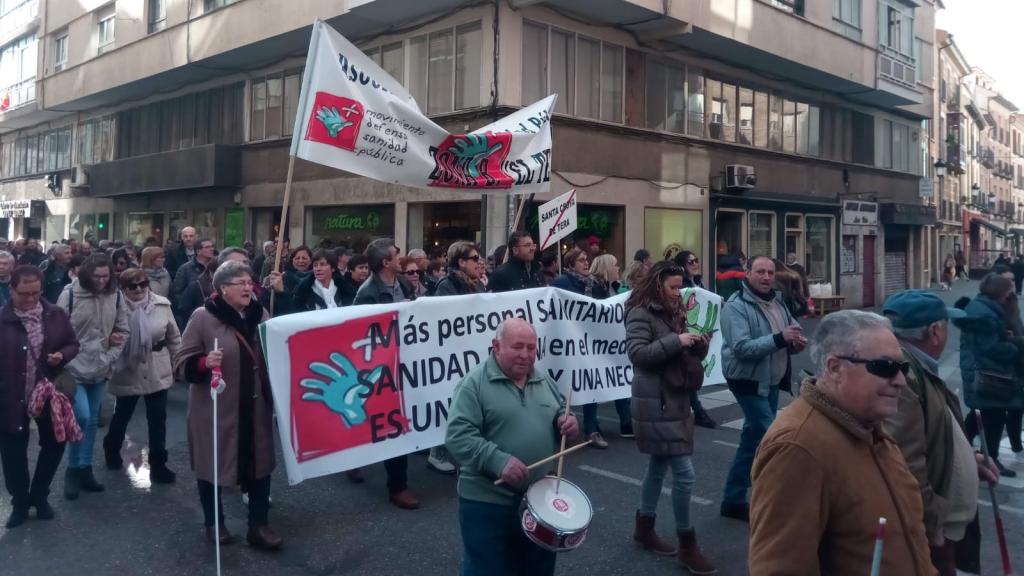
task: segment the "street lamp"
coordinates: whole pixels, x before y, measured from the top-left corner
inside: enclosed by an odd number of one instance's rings
[[[934,164],[935,172],[936,176],[941,179],[945,177],[947,165],[941,158]]]

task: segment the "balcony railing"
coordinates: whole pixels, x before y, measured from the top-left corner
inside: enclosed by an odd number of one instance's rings
[[[979,160],[984,167],[992,170],[995,166],[995,155],[993,149],[985,147],[980,150],[979,155]]]
[[[36,97],[36,81],[34,77],[13,85],[5,89],[0,90],[0,112],[5,112],[33,102]]]
[[[878,57],[877,72],[879,77],[912,89],[916,87],[916,66],[912,58],[908,58],[895,51],[881,45]]]

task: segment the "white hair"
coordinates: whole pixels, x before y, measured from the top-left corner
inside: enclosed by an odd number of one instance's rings
[[[923,342],[927,337],[929,329],[934,325],[944,325],[948,323],[948,319],[945,319],[936,321],[924,326],[909,328],[892,327],[892,332],[900,339],[908,342],[915,343]]]
[[[526,324],[536,336],[536,330],[529,322],[519,317],[515,317],[511,318],[504,319],[498,326],[494,338],[500,342],[504,342],[506,334],[508,331],[510,325],[515,322],[522,322]]]
[[[861,340],[867,331],[880,330],[892,330],[891,324],[889,320],[875,313],[858,310],[841,310],[828,315],[822,320],[813,337],[810,346],[810,357],[819,376],[825,372],[825,362],[829,356],[846,355],[853,355],[857,354]]]

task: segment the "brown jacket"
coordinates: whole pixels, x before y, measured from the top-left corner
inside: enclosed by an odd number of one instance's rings
[[[907,386],[901,389],[898,414],[886,421],[884,427],[897,443],[911,472],[919,483],[924,509],[924,524],[929,541],[940,535],[946,514],[946,499],[950,486],[954,456],[954,433],[963,433],[958,429],[962,420],[959,400],[956,395],[949,391],[939,376],[928,369],[915,355],[924,353],[908,348],[904,345],[904,357],[914,368],[906,375]]]
[[[174,361],[175,372],[187,377],[190,382],[187,419],[187,433],[192,467],[197,478],[209,482],[213,482],[212,417],[213,401],[210,393],[208,372],[200,379],[187,368],[190,362],[211,352],[215,338],[223,351],[222,372],[226,387],[218,397],[218,480],[220,486],[234,486],[240,484],[240,476],[249,476],[253,479],[259,479],[269,475],[275,466],[275,452],[273,434],[272,405],[269,382],[259,343],[254,337],[253,349],[260,357],[255,367],[250,363],[232,328],[210,312],[214,298],[204,306],[194,311],[182,336],[180,347]],[[242,438],[242,377],[247,379],[254,392],[251,415],[252,433],[246,438]],[[251,446],[250,457],[244,458],[240,456],[240,444]],[[253,471],[247,475],[241,469],[244,460],[249,460]],[[269,318],[266,312],[255,301],[264,322]]]
[[[869,431],[837,406],[810,379],[805,381],[800,396],[772,423],[759,448],[752,470],[751,521],[749,568],[750,576],[862,576],[870,572],[878,517],[886,517],[887,524],[881,573],[904,576],[931,576],[937,574],[930,561],[928,544],[921,519],[923,515],[919,489],[894,441],[878,427]]]
[[[640,452],[657,456],[688,455],[693,453],[694,424],[689,399],[702,387],[704,371],[701,361],[709,351],[706,343],[687,348],[682,347],[678,334],[669,323],[667,315],[660,306],[653,305],[649,308],[632,307],[627,310],[625,320],[627,356],[633,364],[634,376],[632,387],[632,417],[637,445]]]

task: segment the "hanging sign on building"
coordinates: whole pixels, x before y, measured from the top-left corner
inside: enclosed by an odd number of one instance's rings
[[[878,204],[874,202],[845,201],[843,205],[843,225],[878,226]]]
[[[550,184],[551,139],[550,120],[556,97],[552,95],[491,124],[466,134],[451,134],[425,116],[414,99],[403,86],[330,26],[319,20],[314,23],[290,152],[294,156],[381,181],[415,187],[524,193],[548,192]]]
[[[31,200],[14,200],[12,201],[0,201],[0,218],[27,218],[31,217]]]
[[[577,215],[576,189],[573,189],[538,207],[538,230],[540,242],[540,252],[554,244],[577,229],[578,222]]]
[[[510,292],[427,298],[396,304],[346,307],[276,317],[263,325],[262,341],[266,352],[279,433],[290,484],[421,450],[444,443],[451,397],[458,383],[489,357],[492,338],[504,318],[525,318],[537,331],[537,369],[567,394],[571,387],[576,405],[630,398],[634,367],[627,356],[624,317],[628,293],[599,300],[549,287]],[[704,385],[723,383],[720,322],[721,297],[699,288],[688,288],[681,293],[688,331],[712,336],[704,362]]]

